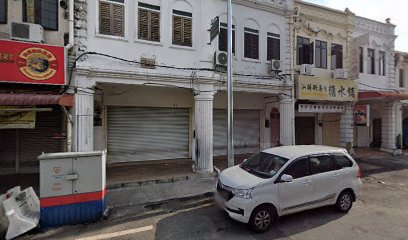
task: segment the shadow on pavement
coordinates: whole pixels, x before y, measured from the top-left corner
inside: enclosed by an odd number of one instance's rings
[[[392,157],[388,158],[372,158],[360,159],[356,162],[360,165],[362,177],[367,177],[376,174],[388,172],[399,171],[401,170],[408,169],[408,158],[406,157]]]
[[[174,239],[180,240],[183,239],[232,239],[236,240],[243,239],[273,239],[291,236],[323,225],[342,217],[343,214],[336,213],[332,207],[326,207],[300,213],[287,216],[280,218],[274,227],[267,233],[259,234],[250,231],[245,224],[240,223],[230,219],[226,213],[215,206],[211,205],[203,208],[182,212],[159,221],[156,226],[155,239],[161,240]]]

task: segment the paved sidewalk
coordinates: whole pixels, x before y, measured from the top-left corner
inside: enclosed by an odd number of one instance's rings
[[[198,175],[188,180],[144,185],[129,187],[110,189],[107,190],[106,199],[106,205],[109,207],[121,207],[139,205],[144,205],[166,201],[172,199],[177,199],[188,198],[212,194],[215,190],[216,182],[217,178],[215,173],[210,175]]]

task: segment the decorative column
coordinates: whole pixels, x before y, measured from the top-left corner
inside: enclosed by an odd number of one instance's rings
[[[401,150],[397,148],[397,137],[400,133],[402,137],[402,126],[398,126],[402,124],[401,103],[393,101],[395,102],[390,102],[385,104],[382,109],[381,114],[381,129],[382,141],[380,151],[389,152],[395,154],[400,154]]]
[[[294,145],[294,100],[291,98],[285,95],[280,95],[280,144],[284,145],[285,146],[290,145]]]
[[[94,91],[95,81],[91,78],[79,73],[82,70],[77,70],[73,76],[72,88],[76,90],[70,90],[74,95],[74,107],[72,111],[73,114],[72,119],[73,123],[72,140],[73,146],[72,151],[75,152],[89,151],[93,151],[93,137],[94,125],[93,127],[94,119]]]
[[[352,151],[352,147],[354,146],[354,130],[353,105],[346,105],[345,107],[345,111],[341,114],[340,119],[340,141],[341,147],[345,148],[349,147],[351,149],[347,149]]]
[[[72,150],[78,152],[87,151],[93,151],[93,129],[94,107],[94,99],[92,93],[81,93],[83,92],[75,94],[74,98],[75,104],[74,113],[74,136],[73,140],[74,144],[74,149]]]
[[[195,129],[194,140],[195,144],[194,151],[196,165],[195,166],[195,170],[200,173],[209,173],[213,172],[213,106],[214,92],[210,91],[200,93],[194,97],[195,101],[195,108],[194,112],[195,122]]]

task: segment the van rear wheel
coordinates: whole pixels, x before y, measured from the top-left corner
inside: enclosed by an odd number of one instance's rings
[[[256,232],[261,233],[268,231],[271,227],[275,217],[274,211],[268,206],[260,206],[256,208],[255,208],[252,213],[249,222],[249,226],[252,230]]]
[[[343,191],[339,196],[336,203],[336,209],[341,212],[346,213],[351,209],[353,202],[353,195],[348,191]]]

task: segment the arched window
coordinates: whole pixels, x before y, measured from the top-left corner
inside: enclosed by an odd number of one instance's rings
[[[253,59],[259,59],[259,24],[255,21],[256,20],[250,19],[246,21],[244,29],[244,58]]]
[[[185,1],[178,1],[174,4],[173,9],[172,23],[173,25],[173,34],[172,43],[175,45],[185,46],[192,47],[192,20],[193,20],[191,4]]]
[[[158,1],[151,2],[151,1],[145,2],[147,1],[138,1],[138,38],[142,40],[152,41],[156,42],[160,42],[160,2]]]
[[[269,28],[269,29],[267,33],[267,59],[268,61],[273,59],[277,60],[280,60],[280,39],[281,37],[279,28],[276,25],[272,24]]]

